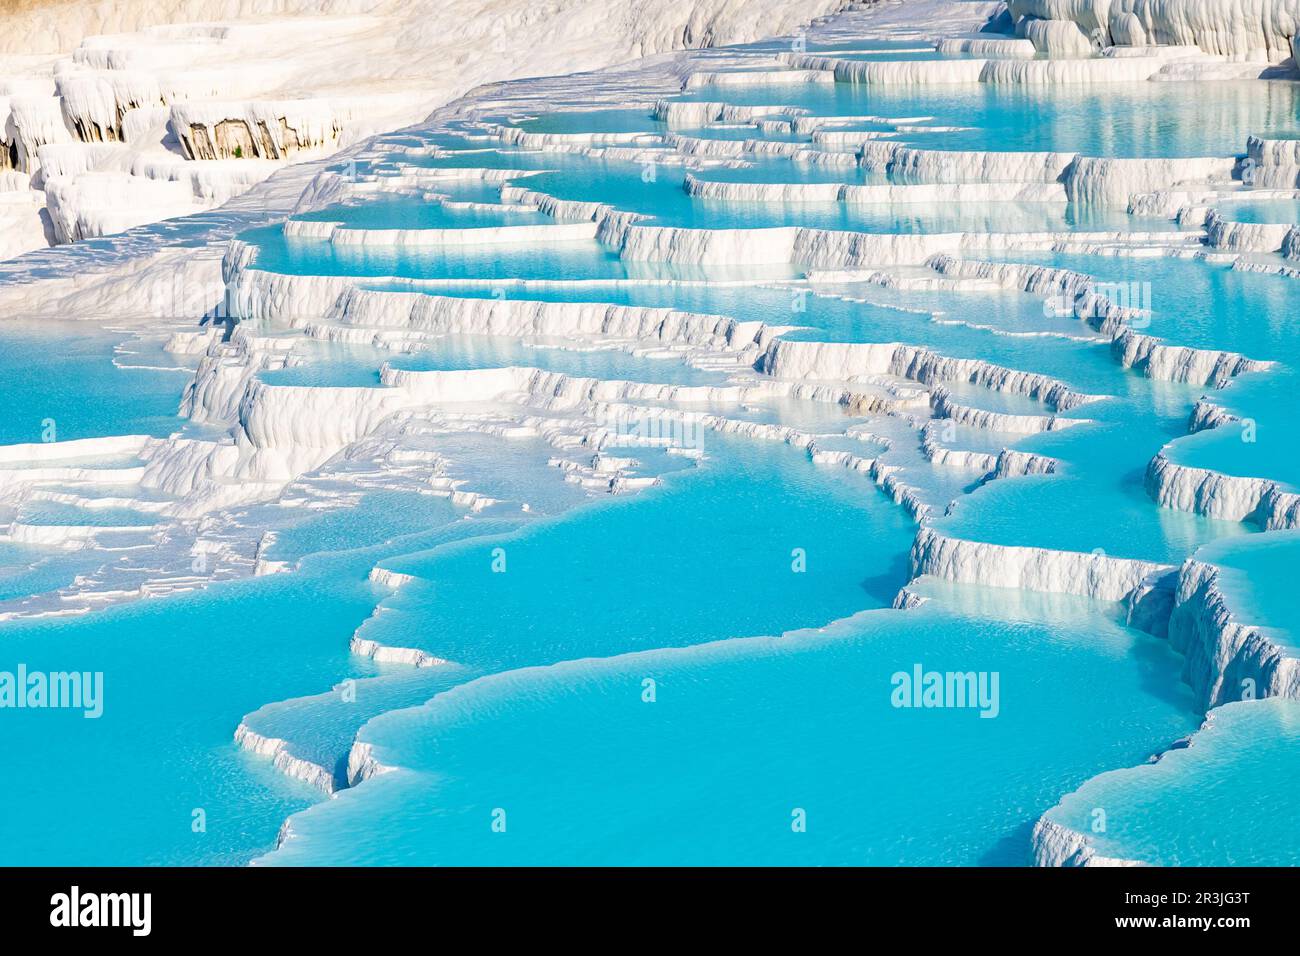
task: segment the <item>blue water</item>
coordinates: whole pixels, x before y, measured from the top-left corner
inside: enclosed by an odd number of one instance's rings
[[[53,591],[73,583],[78,574],[90,572],[101,563],[94,556],[78,556],[70,558],[63,555],[51,555],[47,548],[6,545],[0,548],[0,600],[18,599],[30,594]]]
[[[1141,331],[1172,345],[1236,351],[1252,359],[1278,363],[1274,369],[1235,378],[1225,389],[1194,387],[1187,394],[1207,397],[1253,425],[1231,425],[1187,436],[1184,427],[1169,435],[1169,456],[1178,463],[1238,476],[1271,478],[1294,488],[1300,481],[1300,459],[1290,433],[1290,408],[1295,387],[1294,279],[1234,270],[1227,266],[1173,258],[1090,257],[1072,254],[1017,254],[1014,258],[1084,271],[1100,280],[1138,290],[1143,307],[1150,308],[1150,319]]]
[[[458,664],[500,670],[573,658],[717,640],[736,634],[776,632],[836,619],[865,606],[887,606],[905,575],[899,557],[913,533],[905,517],[880,502],[862,476],[824,470],[809,463],[805,454],[775,444],[750,448],[730,437],[706,436],[708,462],[638,496],[611,501],[560,522],[534,527],[511,539],[468,543],[449,552],[391,562],[385,566],[420,578],[383,603],[384,611],[363,629],[363,636],[386,644],[415,647]],[[792,571],[796,548],[803,552],[808,571]],[[495,549],[501,549],[506,572],[494,571]],[[751,536],[755,527],[764,528],[763,542]]]
[[[420,353],[395,355],[364,347],[328,346],[309,363],[260,374],[263,381],[276,385],[378,387],[381,365],[418,371],[498,368],[512,366],[532,367],[583,377],[689,385],[722,385],[726,377],[692,368],[674,360],[651,361],[614,350],[576,350],[542,342],[530,345],[497,337],[464,335],[441,336]]]
[[[521,209],[506,212],[449,206],[439,201],[407,198],[358,204],[335,205],[295,217],[302,220],[340,222],[345,228],[418,229],[450,229],[537,224],[553,221],[537,213]],[[481,201],[493,201],[489,192]]]
[[[1222,393],[1212,396],[1216,402],[1238,416],[1242,421],[1179,439],[1170,450],[1170,457],[1179,463],[1194,467],[1209,468],[1229,475],[1270,479],[1293,491],[1300,486],[1300,456],[1295,443],[1287,432],[1290,421],[1290,406],[1299,384],[1291,367],[1284,366],[1236,383]]]
[[[1212,563],[1219,571],[1217,586],[1231,607],[1241,609],[1237,616],[1243,623],[1259,626],[1271,640],[1290,651],[1300,646],[1300,614],[1290,590],[1290,571],[1300,554],[1300,531],[1279,531],[1274,533],[1227,540],[1201,549],[1197,554],[1198,560]]]
[[[1286,81],[1199,83],[1189,98],[1187,84],[1171,82],[1107,83],[1103,86],[1055,88],[1045,95],[1041,88],[987,84],[947,85],[932,87],[779,84],[753,87],[700,87],[683,94],[683,99],[755,105],[786,105],[807,108],[814,115],[928,116],[935,125],[968,127],[960,132],[910,134],[905,139],[914,145],[937,149],[1044,150],[1073,151],[1102,156],[1173,156],[1244,155],[1248,131],[1264,129],[1277,136],[1295,135],[1300,122],[1296,86]]]
[[[1175,738],[1196,725],[1186,691],[1172,678],[1173,654],[1159,641],[1127,632],[1097,614],[1061,621],[999,622],[935,611],[873,612],[825,629],[774,639],[732,640],[683,651],[655,651],[606,660],[521,670],[482,680],[368,723],[360,735],[381,761],[401,768],[292,820],[295,837],[265,862],[280,864],[541,864],[1025,864],[1029,859],[1027,822],[1048,808],[1058,792],[1102,767],[1145,758],[1143,739]],[[981,719],[976,710],[901,710],[890,706],[891,674],[918,664],[933,670],[998,671],[1001,709],[997,719]],[[792,831],[795,811],[803,811],[807,831]],[[654,682],[655,702],[644,702],[646,679]],[[504,811],[505,833],[491,829],[498,812]]]
[[[1300,221],[1300,199],[1252,199],[1249,192],[1241,193],[1241,198],[1216,202],[1216,207],[1226,218],[1237,222],[1288,224]]]
[[[336,245],[322,240],[286,239],[278,226],[247,232],[244,238],[257,243],[256,266],[267,271],[303,275],[354,275],[364,277],[384,277],[474,279],[488,276],[497,280],[525,279],[652,278],[696,279],[705,276],[702,269],[687,266],[679,267],[647,262],[626,262],[594,239],[517,245],[486,244],[461,247],[401,247]],[[790,268],[774,266],[737,266],[719,271],[729,278],[785,278],[794,274]]]
[[[9,323],[0,328],[0,437],[0,444],[14,444],[69,440],[108,435],[142,434],[165,435],[183,425],[176,415],[184,376],[178,372],[120,368],[113,363],[112,347],[121,338],[74,323],[52,323],[48,328]]]
[[[1194,746],[1169,752],[1159,762],[1116,771],[1097,777],[1048,814],[1055,823],[1088,833],[1089,841],[1101,855],[1162,866],[1295,866],[1300,859],[1300,847],[1289,829],[1278,824],[1295,810],[1294,781],[1300,747],[1300,708],[1293,700],[1273,699],[1231,703],[1215,710],[1213,721],[1196,735]],[[1105,808],[1105,832],[1091,832],[1096,807]]]
[[[480,530],[445,510],[440,528],[408,501],[396,525],[415,540],[383,544],[391,531],[360,512],[337,511],[320,519],[315,542],[331,550],[304,556],[299,573],[215,585],[197,594],[134,603],[77,619],[7,622],[0,669],[103,671],[104,716],[89,721],[77,710],[6,710],[8,753],[27,770],[5,792],[23,812],[0,815],[0,832],[8,861],[17,864],[233,864],[266,847],[285,815],[311,804],[320,794],[273,771],[269,765],[234,748],[230,740],[241,715],[272,701],[316,693],[346,676],[366,677],[375,670],[347,653],[347,635],[369,615],[382,591],[364,581],[369,567],[395,549],[428,546]],[[207,832],[194,832],[191,826],[196,808],[205,811]]]

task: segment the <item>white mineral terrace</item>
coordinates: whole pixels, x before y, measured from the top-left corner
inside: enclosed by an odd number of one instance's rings
[[[921,115],[826,115],[796,103],[844,92],[966,97],[994,86],[1033,96],[1158,84],[1188,91],[1295,76],[1300,0],[927,0],[851,5],[834,0],[584,0],[433,3],[350,0],[109,0],[4,14],[0,51],[0,320],[75,320],[120,342],[112,361],[176,373],[175,428],[0,446],[0,544],[80,563],[62,584],[0,601],[0,620],[75,614],[301,568],[276,550],[287,516],[347,509],[375,490],[425,495],[473,527],[532,514],[547,478],[581,504],[654,491],[672,467],[709,460],[711,440],[795,452],[901,511],[911,546],[894,613],[915,615],[935,585],[1080,598],[1176,649],[1199,716],[1229,701],[1244,678],[1265,696],[1300,699],[1300,663],[1277,633],[1233,604],[1214,563],[1196,554],[1122,555],[967,533],[959,523],[977,493],[1024,488],[1078,495],[1084,466],[1070,456],[1138,394],[1156,410],[1193,408],[1186,430],[1143,447],[1125,479],[1152,514],[1260,533],[1300,528],[1300,492],[1282,475],[1241,475],[1186,458],[1187,444],[1242,426],[1235,399],[1290,365],[1240,342],[1181,337],[1097,277],[1139,262],[1219,266],[1231,277],[1300,278],[1300,224],[1241,216],[1242,198],[1284,210],[1300,201],[1300,142],[1264,128],[1208,155],[1088,155],[1088,151],[946,148],[966,127]],[[234,743],[327,798],[393,770],[364,739],[326,755],[274,728],[271,703],[230,720]],[[460,668],[386,628],[420,576],[379,563],[356,575],[376,604],[346,645],[353,660],[429,680]],[[1033,830],[1033,857],[1041,865],[1114,864],[1080,834],[1044,817]],[[323,355],[366,354],[367,376],[331,378]],[[674,209],[638,206],[639,184],[673,183]],[[889,38],[915,44],[915,56],[890,59],[868,45]],[[840,310],[854,321],[822,329],[806,309]],[[973,354],[969,332],[985,333],[1006,351]],[[577,130],[539,121],[580,114]],[[615,112],[636,129],[601,128]],[[985,316],[952,304],[989,302]],[[122,510],[130,523],[92,520]],[[484,444],[501,459],[482,467]]]

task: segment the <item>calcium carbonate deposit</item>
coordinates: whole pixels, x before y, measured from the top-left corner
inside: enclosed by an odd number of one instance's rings
[[[150,5],[116,2],[16,13],[0,45],[0,494],[0,707],[13,707],[9,752],[24,781],[0,795],[0,862],[136,864],[869,864],[1028,865],[1300,863],[1300,840],[1274,824],[1297,808],[1289,771],[1300,714],[1300,653],[1288,571],[1300,556],[1300,434],[1292,411],[1300,374],[1300,77],[1294,59],[1299,0],[762,0],[458,2],[453,22],[424,5],[345,1]],[[2,676],[40,671],[103,675],[97,714],[18,705]]]

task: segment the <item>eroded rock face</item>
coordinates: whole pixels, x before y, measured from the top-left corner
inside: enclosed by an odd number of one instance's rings
[[[1094,39],[1077,23],[1070,21],[1032,19],[1026,22],[1025,37],[1031,41],[1038,52],[1054,56],[1089,56],[1095,49]]]
[[[305,150],[311,150],[336,144],[343,126],[337,122],[331,122],[310,131],[297,129],[286,116],[272,117],[224,118],[214,123],[190,122],[186,125],[174,125],[174,130],[188,158],[194,160],[253,158],[283,160]]]
[[[273,174],[276,163],[299,161],[343,148],[382,130],[405,127],[480,84],[520,75],[549,75],[594,68],[686,46],[730,44],[786,32],[845,5],[844,0],[768,0],[758,5],[724,0],[558,0],[542,10],[528,0],[473,5],[451,25],[440,0],[378,5],[372,0],[97,0],[85,3],[10,4],[0,14],[0,104],[0,169],[27,172],[34,191],[44,194],[46,178],[66,175],[83,181],[60,189],[57,209],[44,207],[47,196],[8,196],[0,223],[0,258],[75,239],[97,237],[212,207]],[[62,149],[58,171],[44,172],[41,150],[49,145]],[[123,174],[138,181],[119,191],[120,181],[90,174]],[[174,188],[180,181],[194,184],[191,193]],[[477,54],[467,63],[462,52],[472,46]],[[185,168],[206,160],[203,171]]]
[[[1190,558],[1180,569],[1175,605],[1169,620],[1168,635],[1170,642],[1185,658],[1184,677],[1196,692],[1199,704],[1208,709],[1240,698],[1247,687],[1251,696],[1297,698],[1300,694],[1300,662],[1264,630],[1236,619],[1220,587],[1218,569],[1212,565]]]
[[[1194,45],[1208,53],[1245,58],[1255,54],[1274,62],[1290,56],[1300,17],[1300,0],[1008,0],[1008,8],[1017,22],[1018,33],[1032,20],[1066,21],[1075,23],[1086,35],[1102,35],[1108,43],[1131,45]]]
[[[78,141],[88,143],[124,142],[128,139],[124,126],[125,117],[133,110],[163,105],[165,100],[156,77],[143,73],[128,71],[105,71],[93,73],[62,75],[57,78],[55,92],[66,125]]]
[[[910,556],[912,576],[930,575],[945,581],[1022,589],[1044,593],[1072,594],[1114,602],[1156,600],[1154,588],[1144,586],[1152,579],[1165,576],[1173,569],[1167,565],[1090,553],[1061,551],[1035,547],[1006,546],[949,537],[926,526],[918,531]]]

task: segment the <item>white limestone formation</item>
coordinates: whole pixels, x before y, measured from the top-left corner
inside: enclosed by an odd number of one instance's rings
[[[1130,867],[1143,865],[1137,861],[1107,857],[1097,853],[1084,834],[1056,824],[1044,816],[1036,822],[1031,836],[1035,865],[1047,867]]]
[[[1041,548],[998,545],[948,537],[927,526],[918,531],[911,553],[912,577],[928,575],[948,581],[1062,594],[1072,594],[1113,602],[1123,602],[1152,575],[1171,572],[1173,568],[1157,563],[1112,557],[1104,554],[1057,551]]]
[[[1267,530],[1300,528],[1300,494],[1288,490],[1279,482],[1264,478],[1240,477],[1206,469],[1182,465],[1172,460],[1167,446],[1154,456],[1148,464],[1145,480],[1148,493],[1161,506],[1229,521],[1250,521]]]
[[[1195,692],[1200,706],[1209,708],[1245,698],[1280,696],[1300,700],[1300,662],[1291,650],[1265,629],[1242,622],[1233,612],[1220,587],[1220,571],[1211,564],[1191,558],[1180,568],[1175,605],[1168,624],[1168,636],[1171,643],[1184,657],[1184,676]]]
[[[1246,59],[1256,58],[1275,63],[1291,54],[1291,39],[1296,35],[1300,12],[1294,0],[1007,0],[1012,17],[1072,22],[1089,37],[1099,31],[1109,42],[1124,43],[1136,40],[1167,45],[1194,45],[1208,53]]]
[[[269,758],[276,769],[290,777],[300,780],[331,796],[335,791],[334,774],[326,768],[293,754],[287,740],[270,738],[258,734],[242,722],[235,731],[234,742],[243,749],[263,757]]]
[[[363,0],[100,0],[23,6],[0,14],[0,52],[24,56],[0,62],[0,165],[36,175],[42,146],[62,145],[84,154],[82,172],[126,174],[139,182],[87,179],[64,185],[56,198],[58,229],[41,229],[44,202],[2,204],[0,257],[59,243],[108,234],[218,205],[289,162],[321,158],[377,132],[416,123],[437,107],[487,82],[597,68],[670,50],[748,41],[783,32],[842,6],[842,0],[769,0],[759,3],[563,0],[544,10],[521,0],[459,10],[451,28],[439,3],[376,4]],[[204,179],[208,190],[171,187]],[[206,165],[204,172],[178,172],[176,166]]]

